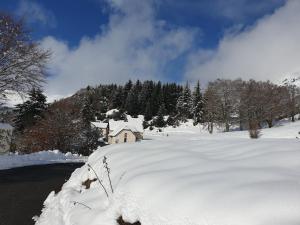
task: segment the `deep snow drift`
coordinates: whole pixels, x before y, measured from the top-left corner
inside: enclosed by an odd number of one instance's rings
[[[56,150],[50,151],[51,150],[48,151],[43,151],[35,153],[21,155],[17,154],[9,153],[11,154],[0,155],[0,170],[18,167],[33,165],[49,164],[56,163],[78,162],[84,162],[87,158],[76,154],[66,153],[66,154],[59,152],[61,151]]]
[[[254,140],[248,138],[248,132],[219,133],[212,135],[205,133],[198,128],[183,127],[176,129],[165,129],[165,133],[154,136],[155,132],[148,132],[148,139],[138,143],[113,145],[101,148],[89,157],[88,162],[96,172],[108,193],[108,199],[98,180],[92,182],[89,188],[81,183],[96,178],[95,172],[86,165],[76,170],[58,194],[51,193],[45,202],[45,207],[40,217],[36,219],[36,225],[116,225],[116,218],[122,216],[128,222],[140,221],[142,225],[296,225],[300,224],[300,139],[295,138],[300,130],[300,121],[269,129],[264,129],[262,138]],[[114,193],[110,189],[109,180],[102,160],[106,155]]]

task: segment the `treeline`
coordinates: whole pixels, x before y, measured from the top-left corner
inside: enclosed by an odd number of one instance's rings
[[[299,88],[292,82],[286,82],[282,85],[277,85],[270,82],[256,81],[252,80],[244,81],[240,79],[232,80],[218,79],[208,84],[202,92],[199,81],[193,88],[189,84],[181,85],[174,83],[164,83],[151,81],[137,82],[128,81],[125,85],[101,85],[94,87],[88,87],[81,90],[71,97],[54,102],[50,105],[46,104],[46,98],[41,91],[35,89],[30,92],[30,99],[23,104],[17,105],[15,122],[16,132],[14,143],[15,150],[37,151],[47,149],[59,149],[63,151],[71,151],[88,154],[98,145],[99,134],[91,129],[90,122],[97,120],[107,121],[106,112],[111,109],[119,109],[118,113],[108,116],[116,120],[126,119],[126,114],[131,116],[144,115],[144,128],[151,127],[177,126],[182,122],[193,119],[194,125],[199,124],[207,125],[209,132],[213,133],[213,129],[216,124],[224,127],[224,131],[229,131],[232,126],[238,126],[242,129],[258,129],[266,124],[271,128],[275,120],[290,117],[293,122],[296,114],[300,112],[300,101]]]
[[[240,79],[234,80],[223,80],[219,79],[209,83],[204,93],[205,103],[205,109],[204,119],[208,124],[218,123],[225,125],[225,131],[228,131],[232,125],[239,124],[240,129],[247,129],[255,127],[261,128],[265,124],[272,128],[274,121],[284,118],[290,117],[292,121],[295,121],[295,115],[299,113],[300,109],[299,88],[295,84],[295,79],[288,81],[287,80],[281,85],[274,84],[269,81],[264,82],[252,80],[244,81]]]
[[[95,116],[101,120],[105,119],[104,113],[110,109],[116,108],[134,117],[140,114],[145,116],[145,121],[151,121],[147,124],[157,126],[172,125],[176,126],[179,122],[183,122],[189,119],[194,119],[194,124],[203,123],[207,123],[211,129],[214,124],[224,125],[225,131],[229,131],[231,126],[238,124],[241,129],[248,129],[251,124],[255,123],[259,128],[266,124],[271,128],[275,120],[287,117],[291,117],[292,121],[295,121],[295,116],[299,111],[299,88],[295,84],[296,80],[286,81],[281,85],[274,84],[269,81],[258,81],[252,80],[246,81],[239,79],[234,80],[218,79],[209,83],[203,92],[200,88],[200,82],[192,89],[189,84],[181,85],[174,83],[161,84],[161,82],[146,81],[142,83],[139,80],[134,83],[130,81],[123,86],[109,85],[101,85],[94,88],[88,87],[86,92],[86,106],[91,115],[91,120]],[[154,122],[161,116],[168,116],[168,120],[163,123],[158,124]]]
[[[101,120],[101,113],[106,113],[110,109],[118,109],[122,112],[125,112],[134,117],[138,115],[145,115],[148,121],[153,117],[157,115],[160,107],[163,103],[165,107],[165,114],[168,115],[173,114],[176,107],[178,97],[182,94],[183,86],[175,83],[169,83],[163,84],[160,82],[149,81],[141,82],[138,80],[133,83],[130,79],[124,86],[110,85],[100,85],[96,87],[88,87],[81,93],[79,95],[83,94],[85,104],[90,106],[90,110]]]

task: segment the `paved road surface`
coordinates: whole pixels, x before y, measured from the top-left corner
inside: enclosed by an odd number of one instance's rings
[[[58,192],[63,184],[70,176],[75,169],[83,165],[80,163],[69,163],[67,164],[57,164],[25,167],[6,170],[0,170],[0,225],[33,225],[34,223],[32,217],[36,215],[40,215],[44,200],[53,189]]]

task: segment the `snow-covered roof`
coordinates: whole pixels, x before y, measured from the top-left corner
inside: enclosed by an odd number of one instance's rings
[[[106,116],[108,116],[112,115],[117,112],[119,112],[119,110],[117,109],[112,109],[106,112]]]
[[[123,130],[129,130],[133,132],[134,133],[140,132],[136,127],[129,124],[123,124],[119,126],[114,129],[109,135],[110,136],[115,136]]]
[[[91,122],[91,123],[94,127],[103,129],[107,128],[108,124],[109,123],[97,122]]]
[[[13,128],[10,124],[6,123],[0,123],[0,129],[3,130],[13,130]]]
[[[138,118],[132,118],[131,116],[127,116],[127,118],[128,122],[123,121],[125,120],[120,120],[116,121],[112,119],[109,120],[109,126],[111,131],[113,131],[117,129],[122,126],[128,125],[132,127],[136,127],[134,128],[139,132],[143,133],[144,132],[143,125],[143,116],[139,116]]]

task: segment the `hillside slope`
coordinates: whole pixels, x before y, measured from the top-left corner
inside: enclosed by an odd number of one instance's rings
[[[122,216],[125,221],[131,222],[140,221],[142,225],[271,225],[293,225],[300,224],[300,140],[295,137],[300,130],[300,122],[292,123],[285,122],[280,126],[263,130],[261,139],[248,139],[248,132],[241,132],[219,133],[212,135],[185,127],[185,132],[179,128],[173,132],[167,129],[162,133],[149,132],[146,140],[139,143],[114,145],[99,149],[90,156],[87,164],[75,171],[70,179],[58,194],[52,192],[45,202],[45,207],[41,215],[37,220],[36,225],[97,225],[101,224],[110,225],[115,225],[118,217]],[[103,163],[104,155],[107,159],[113,188],[113,194],[110,188],[107,172]],[[89,168],[88,163],[96,172],[110,197],[106,197],[104,190],[96,179],[96,174]],[[91,182],[90,187],[86,186],[87,180]]]

